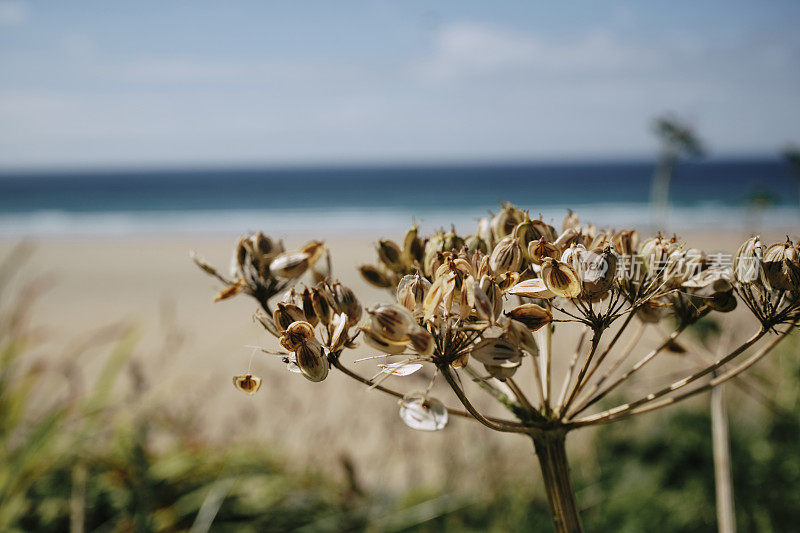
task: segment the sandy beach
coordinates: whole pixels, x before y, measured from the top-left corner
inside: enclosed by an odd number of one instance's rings
[[[476,423],[455,418],[444,432],[431,434],[409,430],[399,419],[395,400],[334,372],[320,385],[288,372],[278,358],[257,352],[252,361],[252,371],[264,378],[262,389],[253,397],[245,396],[231,385],[231,376],[247,369],[253,345],[276,350],[278,343],[251,319],[255,306],[246,296],[213,304],[219,284],[196,268],[189,259],[189,250],[195,250],[214,265],[228,266],[234,237],[183,236],[40,240],[18,280],[40,280],[48,286],[35,307],[33,323],[39,327],[36,356],[51,362],[66,357],[67,349],[105,325],[117,323],[132,325],[139,338],[134,359],[143,370],[148,392],[134,409],[162,408],[188,411],[194,416],[198,431],[216,440],[235,439],[260,440],[309,465],[336,471],[343,455],[353,460],[359,480],[372,487],[400,488],[486,476],[502,465],[513,472],[514,460],[496,461],[492,458],[533,460],[531,444],[519,436],[494,434]],[[356,265],[373,261],[375,237],[327,239],[337,278],[354,289],[366,306],[391,300],[389,294],[369,286],[357,275]],[[700,231],[683,236],[689,245],[713,252],[734,253],[745,235]],[[555,336],[555,375],[559,377],[575,342],[567,332]],[[407,378],[391,377],[392,386],[407,391],[426,388],[430,374],[422,372]],[[730,319],[743,324],[737,329],[744,338],[753,329],[752,318],[737,310]],[[498,415],[505,415],[477,389],[472,394],[480,407]],[[533,395],[531,367],[524,365],[518,378]],[[298,246],[313,236],[298,235],[285,237],[287,248]],[[365,377],[374,375],[374,361],[354,365]],[[640,342],[642,353],[660,337],[653,330]],[[449,391],[436,387],[446,404],[455,406],[457,401]],[[86,361],[84,372],[90,377],[100,354]],[[0,256],[5,256],[14,244],[11,240],[0,241]],[[661,361],[662,369],[672,372],[682,362]],[[119,382],[120,398],[130,389],[130,379]],[[585,433],[579,431],[569,445],[579,448]],[[785,238],[777,231],[764,236],[767,241]],[[362,347],[349,358],[372,353]],[[641,384],[655,378],[642,376]],[[493,469],[482,468],[489,460]]]

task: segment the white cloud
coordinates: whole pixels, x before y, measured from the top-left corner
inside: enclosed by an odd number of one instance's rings
[[[306,161],[404,159],[602,156],[651,154],[656,145],[646,127],[654,115],[671,109],[693,119],[713,150],[770,150],[799,135],[800,107],[794,105],[800,80],[795,50],[781,42],[741,43],[728,48],[700,36],[693,40],[655,36],[646,42],[630,42],[628,34],[600,29],[571,35],[531,33],[473,22],[439,26],[427,49],[410,51],[389,61],[351,58],[322,62],[319,54],[259,54],[113,55],[104,47],[79,38],[73,43],[76,53],[45,65],[37,56],[4,60],[16,83],[0,85],[0,123],[15,126],[0,129],[0,166],[22,164],[239,161]]]
[[[0,1],[0,26],[19,26],[23,24],[27,21],[29,14],[29,6],[27,2],[16,0]]]
[[[543,71],[552,72],[578,72],[587,73],[618,70],[625,68],[653,68],[660,59],[646,49],[627,47],[608,31],[602,30],[590,31],[576,38],[563,38],[559,40],[546,40],[537,36],[502,28],[472,23],[455,23],[441,27],[436,35],[431,55],[420,62],[415,69],[429,80],[450,81],[514,72],[531,74]]]

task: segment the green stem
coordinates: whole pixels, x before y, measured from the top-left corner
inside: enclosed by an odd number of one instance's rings
[[[561,430],[551,430],[533,436],[534,445],[539,461],[554,527],[556,533],[571,533],[583,531],[574,490],[571,482],[565,446],[565,432]]]

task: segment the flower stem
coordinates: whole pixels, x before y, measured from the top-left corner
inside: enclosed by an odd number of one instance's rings
[[[565,432],[561,430],[551,430],[533,436],[534,445],[540,464],[545,488],[555,531],[559,533],[571,533],[583,531],[574,490],[571,482],[565,446]]]

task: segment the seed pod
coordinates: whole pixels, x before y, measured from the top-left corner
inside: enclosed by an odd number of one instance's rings
[[[589,249],[593,249],[600,248],[604,249],[609,246],[612,250],[612,251],[616,251],[616,247],[613,242],[613,233],[610,231],[606,231],[598,233],[587,246]]]
[[[744,242],[740,247],[734,259],[733,269],[736,280],[743,284],[749,284],[756,283],[760,280],[761,276],[764,249],[759,236],[755,236]]]
[[[536,304],[524,304],[514,308],[505,315],[523,324],[533,332],[552,322],[553,317],[550,311]]]
[[[720,312],[730,312],[736,309],[737,305],[737,300],[732,291],[726,291],[724,292],[718,292],[713,294],[709,300],[707,300],[707,305],[714,310]]]
[[[322,256],[324,253],[326,248],[323,242],[319,241],[309,241],[301,247],[300,252],[307,254],[308,258],[309,266],[313,266]]]
[[[495,277],[496,283],[501,292],[504,292],[511,287],[517,284],[520,276],[518,272],[507,272],[503,274]]]
[[[330,347],[331,351],[335,351],[347,344],[348,340],[348,317],[343,313],[334,316],[331,322],[331,326],[333,326],[333,331],[331,335]]]
[[[493,238],[492,231],[491,222],[488,218],[484,217],[479,220],[478,225],[477,236],[487,245],[487,249],[484,253],[488,253],[488,249],[494,247],[495,242]]]
[[[484,367],[489,374],[496,379],[503,381],[513,376],[522,363],[518,360],[516,361],[505,361],[499,364],[484,364]]]
[[[431,277],[435,279],[436,278],[435,274],[440,267],[444,261],[444,257],[443,253],[439,251],[432,250],[427,252],[424,260],[424,269],[426,274]]]
[[[261,385],[261,378],[249,373],[238,375],[233,377],[233,383],[236,388],[251,395],[258,391]]]
[[[474,307],[475,307],[474,278],[470,275],[465,278],[462,283],[458,294],[459,312],[458,313],[462,320],[467,320],[470,316]]]
[[[610,247],[605,249],[597,249],[586,253],[583,257],[581,268],[582,281],[584,290],[590,298],[601,294],[609,290],[613,284],[615,279],[617,268],[617,256],[611,252]]]
[[[565,231],[580,226],[580,222],[578,217],[573,211],[568,209],[568,213],[563,220],[562,225],[562,231]]]
[[[620,254],[627,256],[631,256],[635,255],[638,248],[638,234],[636,230],[622,230],[613,237],[613,243]]]
[[[424,245],[418,234],[418,227],[415,223],[407,233],[404,239],[403,254],[403,260],[408,265],[412,265],[416,263],[421,264],[424,258]]]
[[[486,293],[481,287],[479,282],[473,282],[473,292],[475,300],[475,309],[478,317],[489,322],[491,326],[494,324],[495,320],[493,305]]]
[[[431,285],[430,281],[417,274],[413,275],[407,275],[403,277],[398,285],[397,292],[397,299],[400,304],[413,313],[415,317],[420,317],[424,314],[423,307],[423,303]]]
[[[264,326],[264,328],[274,336],[279,338],[281,336],[281,332],[283,328],[279,328],[272,317],[261,311],[258,311],[254,316],[255,319]]]
[[[524,212],[523,219],[515,228],[513,234],[516,235],[520,245],[523,251],[523,255],[526,255],[528,244],[533,241],[539,239],[541,235],[534,226],[529,216],[528,212]]]
[[[652,277],[660,277],[666,266],[668,257],[675,249],[674,244],[659,236],[648,240],[643,244],[639,254],[641,258],[643,271]]]
[[[246,236],[242,236],[237,240],[230,270],[232,275],[237,277],[243,275],[244,271],[248,266],[250,262],[249,244]]]
[[[313,305],[313,301],[312,294],[309,288],[307,286],[303,292],[301,296],[302,309],[305,316],[305,320],[313,326],[315,326],[319,323],[319,319],[316,314]]]
[[[581,233],[579,227],[576,227],[565,230],[562,234],[557,237],[553,243],[558,249],[564,250],[568,248],[571,244],[581,244]]]
[[[354,292],[349,288],[337,281],[331,287],[336,314],[343,313],[348,317],[348,327],[352,326],[358,323],[362,315],[362,308]]]
[[[796,290],[800,284],[800,255],[791,241],[787,239],[785,243],[776,243],[768,247],[764,253],[763,260],[763,272],[766,285],[774,290]]]
[[[286,252],[277,256],[271,263],[269,268],[272,275],[277,278],[292,279],[299,277],[308,269],[311,264],[308,254],[301,252]]]
[[[423,302],[424,320],[428,321],[440,312],[442,304],[444,300],[444,278],[437,278],[431,286]]]
[[[511,271],[517,271],[521,268],[523,261],[523,252],[518,240],[513,236],[503,238],[495,247],[489,259],[489,265],[492,271],[496,274],[501,274]]]
[[[574,270],[569,266],[561,261],[545,258],[543,261],[540,275],[544,283],[548,290],[557,296],[568,298],[576,298],[581,294],[582,290],[581,282]]]
[[[362,331],[365,342],[372,347],[385,353],[395,355],[403,353],[407,347],[407,341],[393,341],[385,338],[379,333],[368,327],[361,327],[360,330]]]
[[[329,370],[328,362],[325,354],[325,350],[319,342],[312,338],[306,342],[300,345],[295,353],[295,362],[299,368],[303,376],[313,382],[321,382],[327,377]]]
[[[399,305],[382,305],[368,311],[370,318],[370,329],[385,339],[396,342],[408,342],[408,330],[416,323],[415,319],[407,309]]]
[[[455,233],[454,227],[451,231],[444,236],[443,247],[443,251],[456,250],[461,250],[464,246],[464,240]]]
[[[469,252],[474,253],[477,251],[479,251],[485,254],[488,253],[488,246],[486,242],[480,237],[476,235],[472,235],[467,237],[464,242],[464,245]]]
[[[590,223],[581,227],[581,233],[583,240],[584,247],[593,241],[596,237],[598,233],[597,229],[595,225]]]
[[[539,349],[531,331],[525,324],[513,319],[509,319],[508,322],[505,337],[511,342],[534,357],[539,355]]]
[[[496,339],[486,339],[480,342],[473,347],[470,353],[476,360],[484,364],[495,365],[508,361],[518,361],[522,355],[520,348],[508,340],[503,338]]]
[[[261,255],[268,256],[272,254],[280,253],[284,250],[277,251],[275,245],[270,238],[266,236],[261,232],[257,232],[252,236],[252,240],[254,245],[255,250],[259,252]]]
[[[295,305],[282,302],[278,302],[277,306],[273,314],[273,319],[276,325],[282,330],[286,330],[292,323],[305,320],[305,315],[302,309]]]
[[[510,204],[505,204],[499,213],[492,218],[491,225],[492,232],[495,243],[499,241],[512,233],[514,229],[524,218],[522,211]]]
[[[417,393],[406,394],[400,402],[400,416],[406,425],[413,429],[424,431],[436,431],[441,430],[446,426],[448,419],[448,413],[447,409],[442,402],[423,393]]]
[[[312,325],[304,321],[292,322],[283,332],[279,341],[282,347],[288,351],[293,352],[297,350],[299,346],[314,338],[314,329]]]
[[[693,289],[693,293],[703,297],[707,297],[719,292],[729,292],[733,290],[733,286],[729,278],[731,273],[725,269],[712,267],[697,274],[682,284],[683,288]]]
[[[321,323],[326,326],[330,323],[331,318],[334,313],[334,306],[330,292],[324,285],[320,285],[311,290],[312,305],[315,313]]]
[[[587,251],[585,247],[581,244],[577,244],[573,242],[564,251],[561,256],[560,260],[572,268],[580,277],[583,268],[582,264],[585,258]]]
[[[381,288],[388,288],[392,286],[392,282],[387,275],[377,268],[371,265],[360,265],[359,270],[362,276],[366,281],[374,286]]]
[[[492,313],[495,319],[496,320],[500,315],[503,306],[502,291],[495,280],[491,277],[485,274],[480,281],[480,287],[487,296],[492,306]]]
[[[382,263],[391,270],[402,274],[405,268],[402,258],[402,252],[398,245],[392,241],[388,240],[380,240],[378,244],[378,257],[381,262]]]
[[[430,356],[433,354],[434,348],[434,339],[431,333],[426,328],[415,325],[409,329],[408,333],[409,343],[414,351],[421,355]]]
[[[442,291],[443,295],[442,302],[444,316],[448,316],[451,313],[455,300],[457,285],[457,276],[455,272],[449,272],[440,278],[442,281]]]
[[[553,242],[558,238],[558,234],[553,226],[546,223],[540,218],[532,219],[531,223],[534,228],[538,234],[539,237],[543,237],[549,242]]]
[[[549,290],[541,278],[534,278],[528,280],[522,281],[511,287],[506,292],[507,294],[530,298],[547,299],[553,298],[557,295]]]
[[[549,257],[553,259],[558,259],[560,255],[559,249],[552,244],[546,241],[544,237],[530,242],[527,248],[528,256],[533,263],[539,265],[545,257]]]

